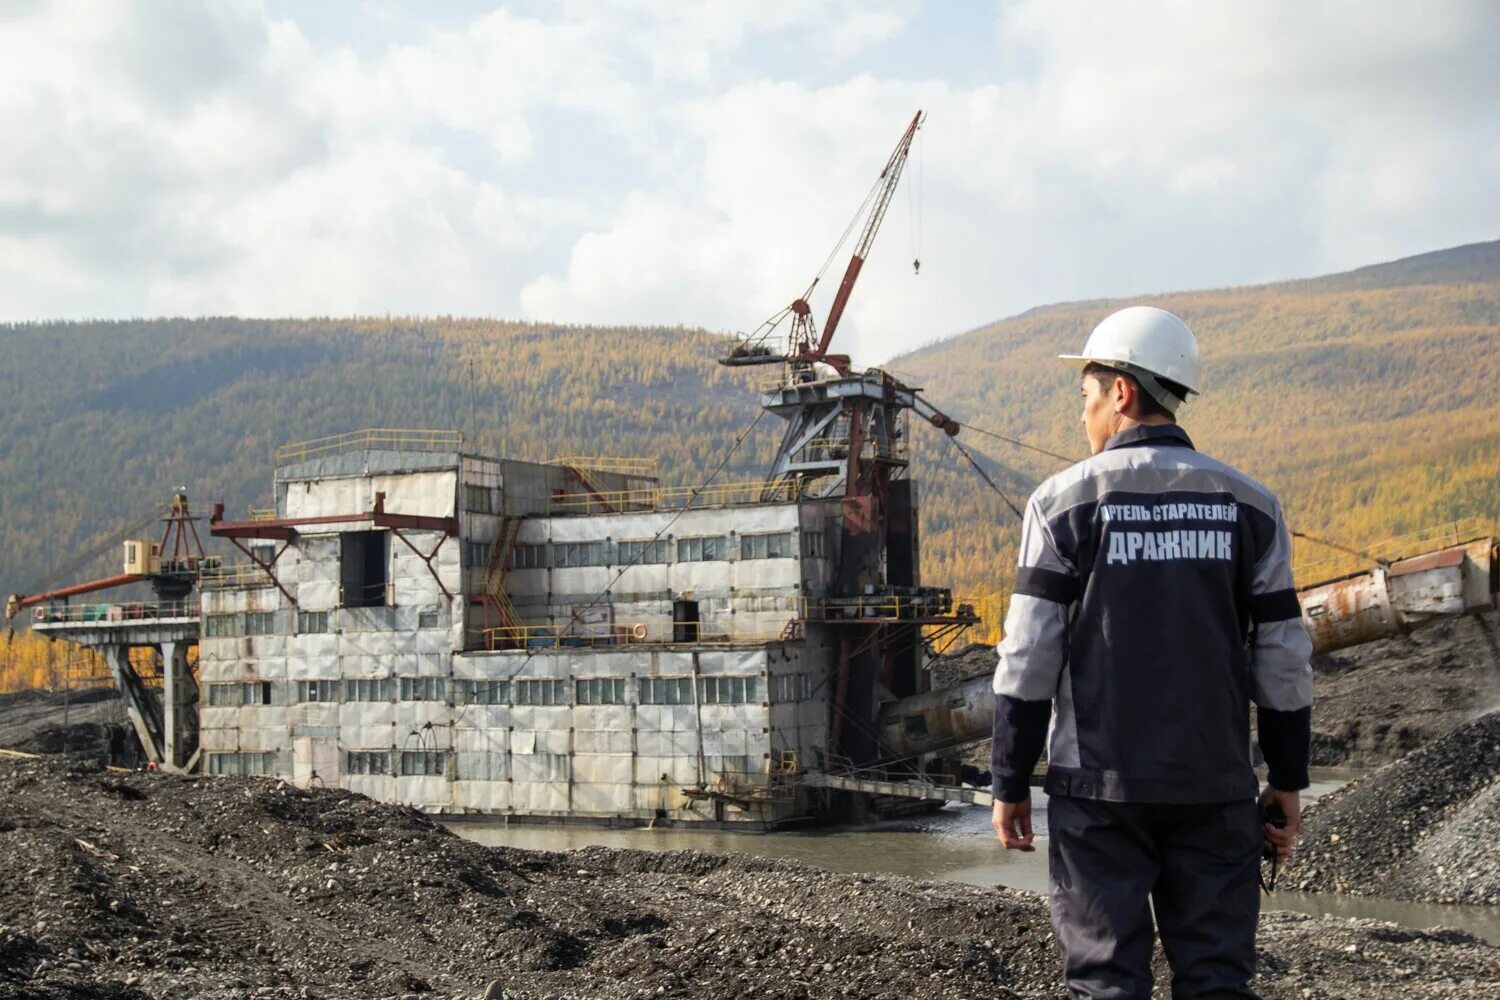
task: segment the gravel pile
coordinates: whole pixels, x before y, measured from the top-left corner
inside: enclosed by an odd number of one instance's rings
[[[1312,658],[1316,674],[1313,719],[1313,763],[1327,766],[1377,767],[1396,760],[1487,710],[1500,706],[1500,611],[1442,620],[1402,637],[1383,640]]]
[[[0,850],[8,862],[0,887],[0,997],[479,997],[490,984],[510,998],[897,998],[1062,997],[1058,964],[1041,896],[879,875],[838,875],[792,862],[687,852],[662,854],[594,848],[565,854],[486,848],[453,835],[418,813],[335,790],[300,791],[274,780],[107,773],[78,759],[0,760]],[[1485,997],[1500,992],[1500,950],[1462,933],[1409,931],[1385,924],[1269,914],[1263,925],[1262,997]]]
[[[1417,901],[1500,904],[1500,712],[1492,712],[1468,723],[1390,765],[1325,797],[1307,811],[1299,853],[1282,873],[1283,885],[1311,891],[1348,893]]]

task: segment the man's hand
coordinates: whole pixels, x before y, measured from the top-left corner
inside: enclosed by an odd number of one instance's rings
[[[1035,850],[1033,843],[1034,837],[1031,822],[1031,803],[1029,798],[1015,804],[995,800],[992,813],[992,824],[1004,848],[1029,852]]]
[[[1279,829],[1269,823],[1263,823],[1264,842],[1267,849],[1275,850],[1278,863],[1286,863],[1291,857],[1294,843],[1298,836],[1301,824],[1299,792],[1278,790],[1268,785],[1258,799],[1262,811],[1268,804],[1275,803],[1286,818],[1286,826]]]

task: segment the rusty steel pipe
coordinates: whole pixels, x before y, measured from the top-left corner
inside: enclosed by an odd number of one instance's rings
[[[1404,634],[1430,622],[1500,606],[1500,541],[1485,537],[1301,590],[1298,595],[1315,652],[1326,653],[1378,639]],[[885,706],[878,723],[884,753],[892,758],[913,756],[990,738],[995,700],[989,676],[979,676],[952,687],[908,697]]]

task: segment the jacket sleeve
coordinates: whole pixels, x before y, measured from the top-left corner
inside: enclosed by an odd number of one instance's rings
[[[1059,550],[1033,496],[1024,515],[1016,581],[1004,625],[1004,637],[998,648],[999,661],[994,679],[996,699],[992,749],[992,777],[996,800],[1017,803],[1029,797],[1030,777],[1044,748],[1058,680],[1066,660],[1069,608],[1078,598],[1079,578],[1075,564]]]
[[[1302,620],[1302,609],[1293,584],[1290,537],[1279,504],[1275,507],[1275,527],[1271,544],[1255,565],[1250,602],[1253,636],[1251,651],[1252,695],[1257,707],[1258,739],[1269,770],[1268,783],[1281,790],[1300,790],[1309,786],[1308,772],[1313,675],[1310,659],[1313,646]]]

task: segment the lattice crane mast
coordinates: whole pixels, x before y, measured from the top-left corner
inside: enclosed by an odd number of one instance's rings
[[[791,314],[792,320],[786,355],[777,354],[764,344],[764,336],[750,338],[738,344],[720,363],[731,366],[783,363],[806,367],[818,362],[829,364],[842,375],[848,375],[852,369],[848,355],[832,355],[827,352],[898,184],[917,132],[925,119],[920,109],[914,116],[890,156],[867,202],[870,206],[861,233],[823,326],[821,337],[817,332],[807,297],[818,282],[816,277],[803,296],[795,300],[782,315]]]

